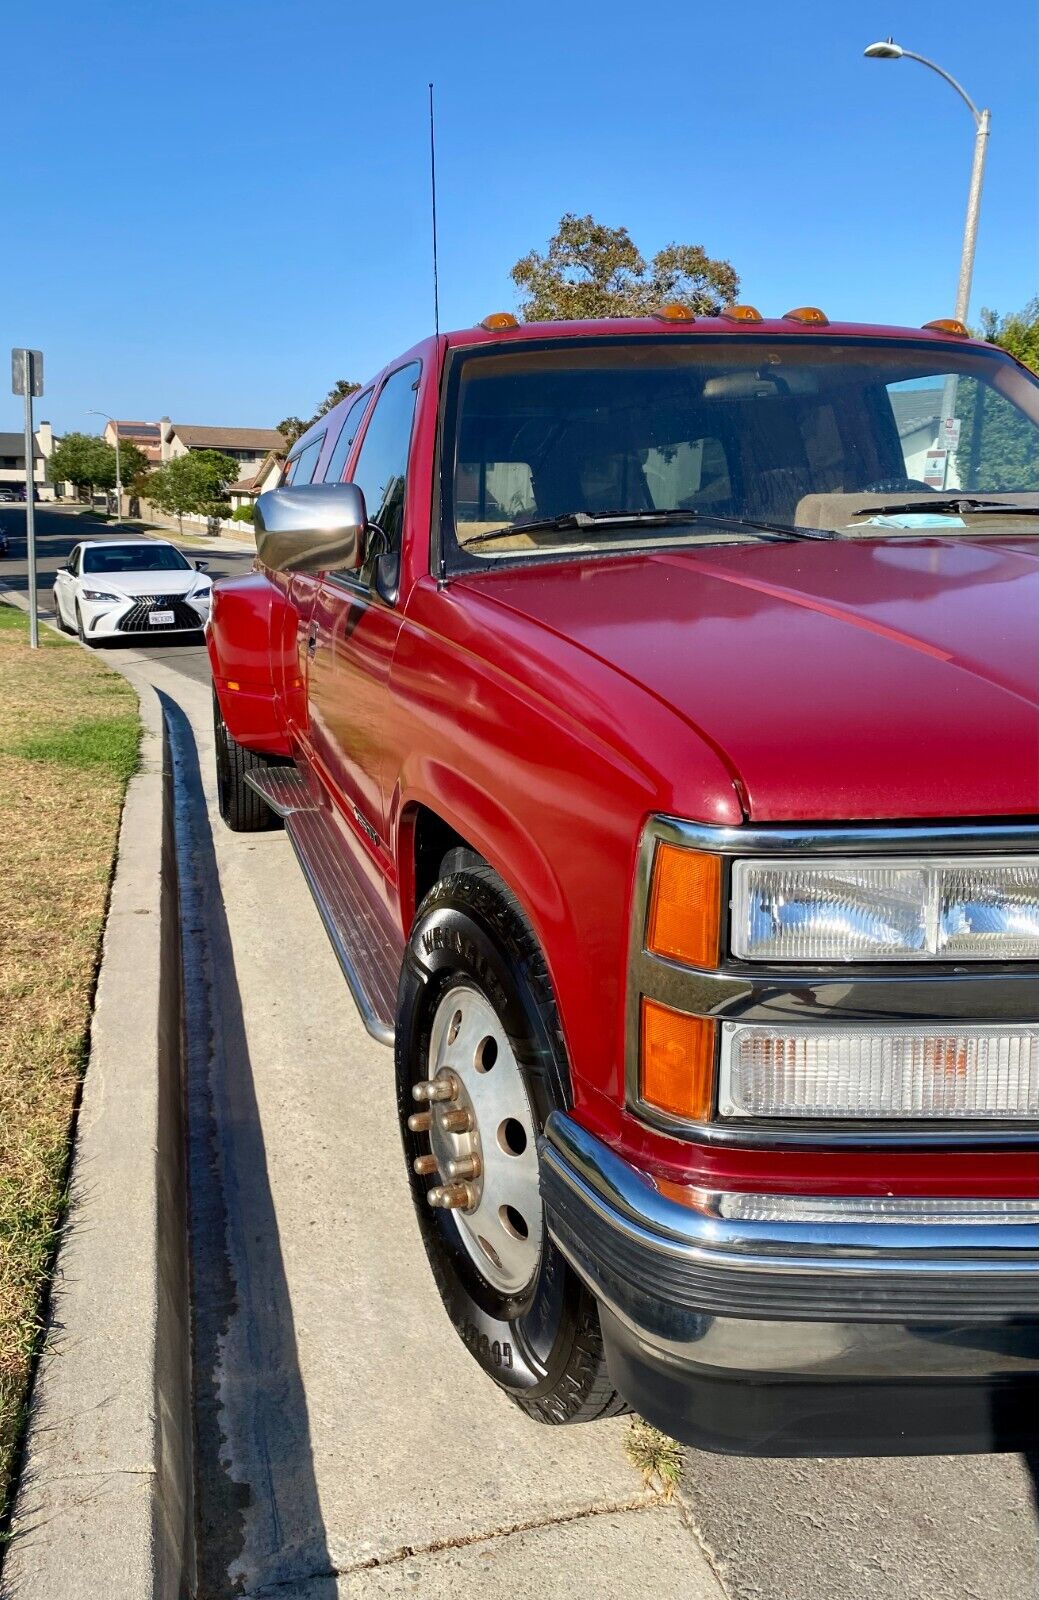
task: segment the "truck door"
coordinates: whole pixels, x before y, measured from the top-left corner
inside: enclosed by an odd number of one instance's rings
[[[409,453],[421,367],[413,362],[389,374],[377,396],[351,476],[364,495],[371,531],[370,557],[361,573],[323,574],[310,617],[307,648],[311,754],[331,795],[374,848],[385,852],[387,832],[383,780],[385,757],[390,741],[389,673],[402,619],[397,593]]]

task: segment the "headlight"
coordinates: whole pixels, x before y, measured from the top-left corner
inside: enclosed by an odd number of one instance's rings
[[[806,1118],[821,1119],[997,1120],[1034,1118],[1039,1112],[1039,1025],[897,1025],[789,1026],[724,1023],[722,1033],[718,1108],[720,1117]]]
[[[108,592],[90,589],[83,589],[82,594],[83,598],[90,601],[118,603],[122,597],[113,594]]]
[[[212,587],[210,580],[205,580],[194,585],[188,593],[187,598],[195,600],[200,599],[210,600]]]
[[[925,861],[906,859],[820,859],[810,864],[782,860],[740,861],[733,866],[731,945],[733,955],[750,961],[783,962],[999,961],[1039,959],[1039,855],[1016,857],[949,858]]]

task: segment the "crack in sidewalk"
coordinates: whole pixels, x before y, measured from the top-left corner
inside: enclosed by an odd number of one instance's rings
[[[405,1560],[419,1558],[448,1550],[462,1549],[549,1527],[563,1526],[601,1516],[649,1510],[665,1504],[663,1497],[651,1489],[632,1498],[587,1506],[572,1511],[521,1521],[482,1531],[434,1540],[420,1545],[403,1545],[385,1555],[377,1555],[340,1567],[333,1567],[261,1585],[246,1591],[242,1600],[265,1600],[284,1590],[323,1580],[335,1579],[394,1566]]]

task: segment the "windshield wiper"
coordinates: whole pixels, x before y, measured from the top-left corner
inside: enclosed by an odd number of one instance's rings
[[[1039,516],[1039,506],[1029,506],[1008,502],[987,500],[970,496],[936,496],[903,501],[881,506],[870,506],[860,508],[852,514],[858,516],[884,516],[915,513],[935,512],[941,514],[995,514]]]
[[[675,508],[671,509],[597,513],[571,512],[522,524],[506,525],[499,529],[487,530],[460,541],[463,548],[514,534],[576,530],[607,527],[646,526],[708,525],[726,531],[752,531],[775,541],[830,539],[837,537],[832,531],[805,528],[753,518]]]

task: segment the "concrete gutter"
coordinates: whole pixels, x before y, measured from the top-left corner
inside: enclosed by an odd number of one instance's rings
[[[140,698],[143,733],[140,771],[129,783],[122,820],[74,1150],[68,1214],[56,1263],[48,1332],[33,1387],[27,1443],[0,1593],[11,1600],[179,1599],[193,1591],[195,1571],[190,1350],[182,1078],[181,959],[170,759],[160,699],[148,689]]]

